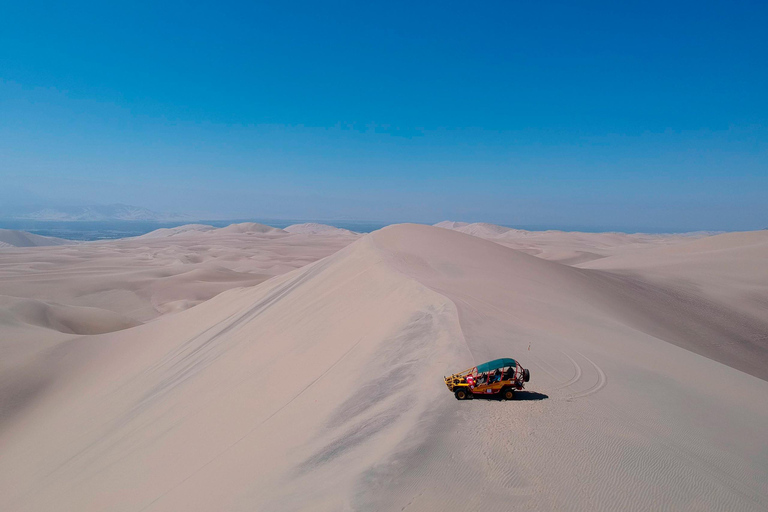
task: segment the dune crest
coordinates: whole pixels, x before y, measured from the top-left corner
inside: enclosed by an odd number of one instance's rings
[[[449,229],[454,229],[463,227],[469,225],[469,223],[463,222],[453,221],[449,221],[445,220],[447,221],[442,221],[434,224],[435,227],[439,227]]]
[[[534,255],[541,258],[570,265],[577,265],[609,256],[624,254],[632,254],[647,248],[685,243],[691,240],[709,236],[714,233],[704,232],[669,234],[657,234],[605,232],[601,233],[571,232],[554,230],[540,231],[528,231],[485,223],[469,223],[444,221],[434,226],[450,229],[496,242],[502,245]]]
[[[224,227],[218,228],[210,225],[202,224],[188,224],[170,228],[161,228],[134,238],[137,239],[147,239],[164,238],[182,236],[198,236],[201,234],[212,234],[210,235],[222,234],[285,234],[284,230],[263,224],[251,222],[245,222],[243,223],[234,223]]]
[[[49,246],[70,245],[78,243],[76,242],[60,238],[43,236],[16,230],[0,229],[0,248],[7,247],[36,247]]]
[[[165,238],[175,236],[191,234],[205,232],[209,232],[217,229],[213,226],[202,224],[187,224],[181,226],[170,228],[161,228],[134,238],[137,239],[142,239]]]
[[[245,222],[243,223],[236,223],[222,228],[218,228],[215,232],[222,233],[236,233],[240,234],[245,233],[274,234],[281,233],[285,233],[284,230],[270,226],[253,222]]]
[[[38,248],[18,248],[4,253],[0,266],[0,294],[21,298],[103,309],[143,322],[197,305],[228,289],[258,284],[270,278],[303,266],[335,252],[353,241],[353,237],[293,234],[271,231],[255,234],[252,226],[238,226],[233,230],[223,230],[204,225],[186,225],[174,228],[162,229],[134,238]]]
[[[101,334],[130,328],[139,325],[138,321],[108,310],[90,307],[80,307],[35,300],[13,298],[0,296],[0,308],[7,310],[7,316],[11,316],[16,320],[27,324],[57,331],[62,333],[86,335]]]
[[[316,223],[304,223],[302,224],[295,224],[284,228],[284,231],[291,233],[316,234],[329,234],[355,236],[359,234],[346,229],[344,229],[329,225]]]

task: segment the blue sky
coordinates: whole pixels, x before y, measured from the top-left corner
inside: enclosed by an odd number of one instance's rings
[[[208,218],[344,219],[430,222],[451,219],[525,226],[634,230],[755,229],[768,227],[768,7],[765,2],[231,2],[134,2],[4,2],[0,4],[0,191],[0,202],[12,203],[127,203]]]

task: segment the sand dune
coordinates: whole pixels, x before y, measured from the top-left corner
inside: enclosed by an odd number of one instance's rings
[[[605,270],[604,279],[619,288],[618,292],[631,299],[631,307],[622,312],[618,307],[613,311],[633,320],[646,332],[764,379],[768,379],[768,304],[765,297],[768,286],[768,231],[722,234],[671,246],[664,246],[637,253],[610,257],[582,264],[584,268]]]
[[[436,227],[439,227],[449,229],[455,229],[463,227],[469,225],[469,223],[463,222],[453,221],[449,221],[445,220],[447,221],[442,221],[433,225]]]
[[[30,376],[24,369],[26,364],[41,353],[83,334],[89,335],[125,329],[169,313],[176,313],[200,304],[226,290],[260,283],[274,276],[296,269],[334,252],[353,241],[354,237],[266,234],[218,232],[213,227],[190,225],[154,232],[147,237],[55,247],[9,248],[0,253],[0,405],[0,417],[19,400],[3,397],[16,394],[8,375],[17,375],[24,382],[48,381],[46,376]]]
[[[451,228],[457,231],[482,238],[493,238],[526,236],[532,232],[486,223],[473,223]]]
[[[216,230],[221,233],[262,233],[260,234],[269,233],[283,233],[285,232],[281,229],[266,225],[252,222],[247,222],[243,223],[233,224]]]
[[[192,235],[198,235],[202,233],[207,233],[212,235],[231,234],[275,234],[286,233],[281,229],[262,224],[249,222],[237,223],[220,228],[204,224],[188,224],[172,228],[161,228],[135,238],[138,239],[146,239],[163,238]]]
[[[267,230],[263,233],[252,231],[252,226],[237,225],[234,229],[216,229],[198,225],[190,225],[153,232],[133,239],[86,243],[70,246],[4,250],[0,263],[0,295],[108,310],[140,322],[145,322],[167,312],[173,312],[193,306],[231,288],[256,284],[329,255],[353,241],[354,237],[333,235],[312,236]]]
[[[218,229],[213,226],[202,224],[187,224],[181,226],[170,228],[161,228],[139,236],[134,238],[140,239],[165,238],[175,236],[191,234],[214,231]]]
[[[283,229],[287,232],[294,233],[317,234],[327,234],[352,235],[356,235],[356,233],[349,230],[324,224],[314,223],[304,223],[302,224],[294,224]]]
[[[613,233],[599,233],[567,232],[554,230],[542,231],[528,231],[485,223],[477,223],[471,224],[458,222],[444,221],[435,226],[457,231],[493,241],[511,248],[549,260],[571,265],[575,265],[609,256],[621,254],[633,254],[650,247],[673,245],[711,235],[705,232],[675,234]]]
[[[668,322],[663,307],[632,317],[637,301],[622,282],[625,270],[576,268],[532,256],[474,236],[426,226],[398,224],[365,236],[330,256],[252,287],[229,290],[193,308],[126,330],[71,339],[25,357],[24,364],[0,374],[7,405],[0,416],[0,507],[4,510],[461,510],[490,507],[500,510],[765,510],[768,506],[768,382],[677,346],[701,311],[694,306],[677,309],[678,323]],[[533,372],[529,390],[516,401],[456,401],[443,385],[441,376],[498,356],[516,357]],[[678,265],[690,257],[701,270],[688,273],[690,295],[707,268],[726,267],[716,280],[742,275],[724,252],[735,250],[746,275],[765,261],[765,246],[746,235],[663,248]],[[760,273],[748,296],[768,304],[768,287]],[[714,314],[705,337],[735,328]],[[642,292],[652,299],[667,297],[669,291],[648,280]],[[643,267],[617,258],[613,264],[619,269]],[[656,318],[666,329],[652,334],[647,328]],[[730,352],[749,350],[737,339]],[[757,317],[752,328],[768,333]]]
[[[136,326],[140,323],[111,311],[97,308],[72,306],[42,301],[0,296],[0,307],[6,310],[6,317],[23,323],[70,334],[100,334],[125,329]]]
[[[54,237],[43,236],[16,230],[0,229],[0,248],[9,247],[36,247],[47,246],[70,245],[77,243],[72,241]]]

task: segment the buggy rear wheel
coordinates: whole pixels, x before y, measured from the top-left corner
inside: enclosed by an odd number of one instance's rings
[[[514,398],[514,390],[511,388],[505,388],[502,392],[502,398],[505,400],[513,400]]]
[[[469,393],[467,389],[463,387],[462,387],[458,389],[454,393],[457,400],[465,400],[469,398]]]

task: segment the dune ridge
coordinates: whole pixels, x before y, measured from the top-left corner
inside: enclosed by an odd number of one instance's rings
[[[76,242],[60,238],[44,236],[16,230],[0,229],[0,248],[9,247],[36,247],[49,246],[68,245],[75,244]]]
[[[326,233],[316,236],[287,233],[260,225],[248,224],[219,229],[204,225],[186,225],[173,228],[163,228],[135,238],[36,248],[19,248],[5,252],[0,262],[0,294],[27,299],[108,310],[140,322],[146,322],[164,314],[192,307],[228,289],[243,286],[251,286],[329,255],[353,241],[354,237]]]
[[[0,307],[8,311],[6,317],[23,323],[57,331],[62,333],[87,335],[92,334],[100,334],[125,329],[136,326],[139,322],[108,310],[90,307],[81,307],[42,301],[0,296]]]
[[[546,259],[570,265],[577,265],[590,261],[621,254],[632,254],[651,247],[673,245],[687,242],[694,239],[710,236],[717,233],[703,232],[659,234],[604,232],[600,233],[572,232],[554,230],[538,231],[521,230],[487,223],[470,223],[443,221],[434,226],[450,229],[496,242],[502,245]]]
[[[230,234],[276,234],[285,233],[284,230],[263,224],[251,222],[245,222],[243,223],[234,223],[224,227],[218,228],[210,225],[202,224],[187,224],[171,228],[161,228],[134,238],[137,239],[148,239],[187,236],[191,235],[196,236],[205,233],[213,235]]]
[[[284,228],[284,231],[291,233],[318,234],[358,235],[359,234],[349,230],[329,225],[317,223],[303,223],[301,224],[294,224]]]
[[[252,222],[246,222],[242,223],[235,223],[225,227],[219,228],[216,231],[220,233],[257,233],[262,234],[271,233],[276,234],[285,232],[284,230],[263,224]]]
[[[175,236],[216,231],[216,227],[204,224],[186,224],[181,226],[170,228],[160,228],[134,238],[137,239],[142,239],[165,238]]]

